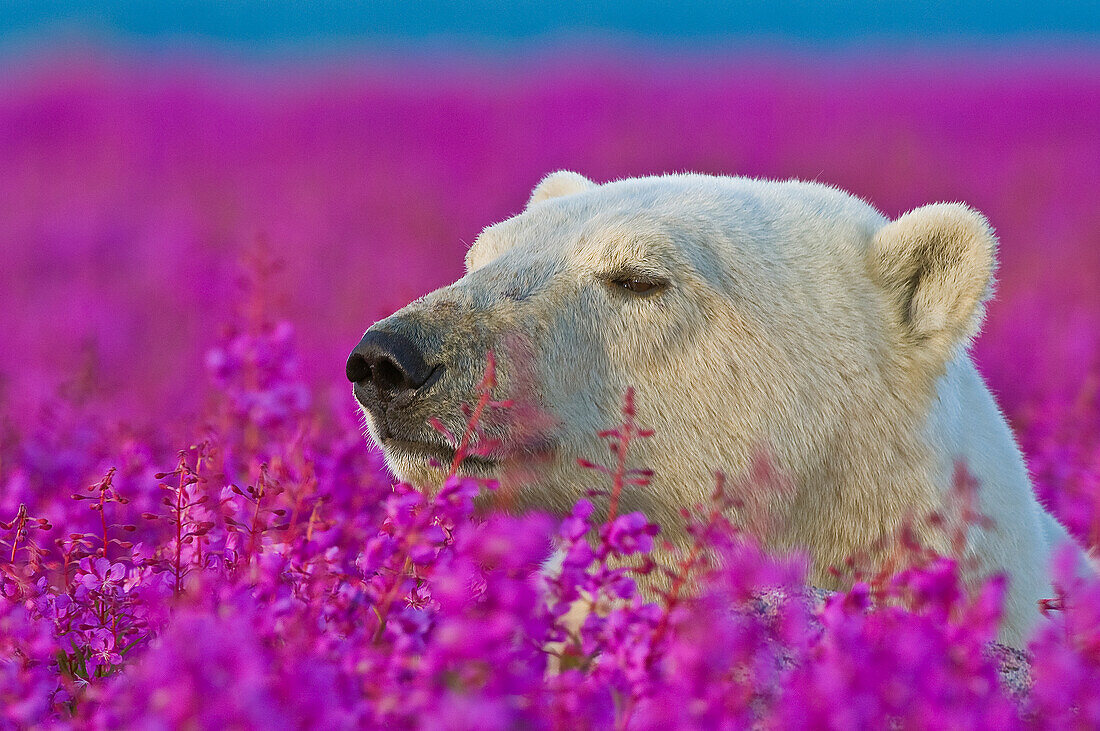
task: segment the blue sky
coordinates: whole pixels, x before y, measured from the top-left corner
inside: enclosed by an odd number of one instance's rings
[[[590,0],[583,2],[452,0],[135,0],[0,0],[0,37],[10,41],[76,34],[119,39],[134,43],[199,42],[258,49],[283,47],[374,44],[415,45],[430,42],[438,45],[503,46],[574,37],[614,37],[623,40],[705,45],[729,42],[799,44],[813,46],[850,46],[869,41],[940,45],[1046,43],[1056,46],[1095,47],[1100,37],[1100,1],[1040,2],[1033,0],[957,0],[946,2],[901,2],[897,0],[748,0],[721,2],[683,2],[650,0]]]

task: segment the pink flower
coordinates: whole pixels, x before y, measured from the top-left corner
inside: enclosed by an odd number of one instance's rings
[[[94,559],[85,558],[80,561],[79,566],[81,573],[80,582],[86,589],[109,595],[122,587],[120,583],[127,573],[125,567],[119,563],[112,563],[103,557]]]
[[[653,548],[653,536],[657,535],[660,529],[656,524],[651,524],[642,512],[633,512],[617,517],[606,532],[606,539],[607,545],[617,552],[624,556],[636,553],[649,553]]]
[[[113,666],[121,664],[122,658],[115,650],[115,638],[113,634],[105,629],[95,630],[88,646],[90,652],[86,665],[89,677],[93,677],[100,668],[109,669]]]

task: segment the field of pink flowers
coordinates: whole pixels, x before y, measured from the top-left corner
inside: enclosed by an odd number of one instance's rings
[[[1100,582],[1081,582],[1056,565],[1062,589],[1029,647],[1033,685],[1023,698],[1000,685],[992,651],[1002,586],[995,580],[972,595],[960,589],[952,562],[932,557],[896,577],[868,577],[821,605],[807,599],[802,559],[766,556],[720,516],[725,492],[688,512],[698,547],[667,567],[647,558],[660,534],[638,513],[592,525],[592,502],[611,499],[613,477],[593,470],[592,495],[567,518],[475,514],[471,498],[485,486],[457,478],[435,498],[393,483],[361,435],[342,369],[346,355],[370,322],[459,275],[464,247],[483,226],[515,213],[542,174],[566,166],[596,179],[679,170],[818,179],[852,190],[891,216],[935,200],[963,200],[984,211],[1001,235],[999,289],[975,355],[1019,434],[1040,494],[1083,542],[1100,546],[1100,69],[1094,58],[1031,69],[971,60],[915,65],[885,59],[872,71],[849,61],[574,61],[552,56],[518,63],[457,63],[444,70],[378,61],[260,71],[233,64],[84,55],[26,58],[0,75],[0,675],[0,729],[41,726],[330,728],[379,725],[432,728],[878,727],[1096,727],[1100,718]],[[670,571],[673,590],[651,603],[635,591],[636,572]],[[555,537],[568,549],[563,571],[552,579],[535,572]],[[565,608],[583,595],[596,609],[579,628],[563,621]],[[628,405],[611,446],[636,429]]]

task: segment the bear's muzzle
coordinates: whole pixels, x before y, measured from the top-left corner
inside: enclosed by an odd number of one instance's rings
[[[420,349],[413,340],[399,333],[372,329],[367,332],[350,355],[346,364],[346,376],[354,386],[353,391],[356,399],[373,418],[383,439],[390,437],[404,438],[402,426],[393,417],[411,407],[416,399],[442,376],[444,369],[443,363],[429,363]]]

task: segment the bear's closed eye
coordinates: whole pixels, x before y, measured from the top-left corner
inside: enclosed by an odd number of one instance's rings
[[[655,294],[667,287],[668,283],[665,279],[648,273],[630,272],[619,272],[605,277],[608,283],[615,287],[629,292],[636,295],[643,295],[647,296]]]
[[[615,280],[615,284],[636,294],[643,294],[651,292],[660,287],[660,283],[650,280],[635,278],[621,279]]]

